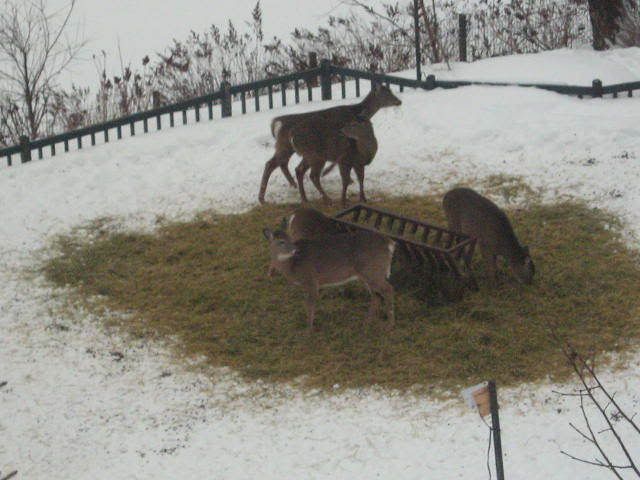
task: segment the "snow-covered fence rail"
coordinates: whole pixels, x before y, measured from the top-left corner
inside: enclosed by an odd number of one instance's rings
[[[188,113],[192,115],[196,123],[201,121],[201,109],[206,107],[209,120],[214,119],[214,106],[220,106],[220,114],[222,118],[232,116],[233,99],[239,100],[242,115],[248,112],[247,104],[252,96],[255,111],[261,111],[261,98],[266,94],[269,109],[274,109],[274,96],[279,92],[281,106],[286,106],[293,85],[294,102],[298,105],[305,90],[308,102],[313,100],[313,89],[319,82],[322,100],[332,100],[332,85],[340,83],[342,99],[347,97],[346,80],[354,80],[356,98],[361,95],[360,80],[367,80],[370,84],[381,83],[398,86],[401,92],[406,88],[429,90],[440,88],[449,89],[472,85],[489,86],[516,86],[542,89],[569,95],[599,97],[611,94],[614,98],[623,92],[632,97],[634,90],[640,90],[640,81],[603,86],[600,80],[594,79],[591,86],[578,86],[551,84],[519,83],[454,80],[437,80],[433,74],[419,80],[334,66],[327,60],[323,60],[317,68],[233,86],[225,82],[218,91],[173,104],[167,105],[52,136],[33,140],[23,136],[18,145],[0,149],[0,158],[5,157],[8,166],[13,166],[13,155],[19,155],[22,163],[31,161],[35,150],[39,159],[43,159],[45,149],[49,149],[51,156],[56,156],[56,146],[62,145],[65,152],[69,152],[71,143],[75,142],[78,149],[83,149],[83,139],[89,137],[91,145],[96,145],[96,136],[102,134],[105,143],[110,142],[110,134],[114,129],[117,140],[123,138],[123,128],[129,127],[130,136],[136,135],[136,127],[141,121],[144,134],[149,131],[149,120],[155,120],[157,130],[162,129],[162,121],[168,115],[170,128],[175,126],[175,114],[181,114],[183,125],[188,123]]]

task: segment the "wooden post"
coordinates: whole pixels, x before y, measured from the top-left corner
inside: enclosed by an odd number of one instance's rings
[[[31,155],[31,149],[29,140],[28,136],[23,135],[19,137],[20,147],[20,151],[21,163],[26,163],[32,160]]]
[[[426,88],[429,90],[435,89],[436,87],[436,80],[435,75],[431,74],[426,77]]]
[[[315,52],[309,52],[308,57],[308,58],[309,69],[314,69],[318,67],[318,60],[317,53]],[[317,77],[316,78],[315,76],[310,79],[309,84],[312,87],[316,87],[318,86],[318,82]]]
[[[459,48],[459,60],[462,62],[467,62],[467,16],[464,14],[459,14],[459,28],[458,32]]]
[[[603,96],[603,85],[601,80],[599,79],[594,79],[592,83],[592,91],[593,89],[592,97],[594,98],[602,98]]]
[[[327,58],[320,61],[321,74],[320,72],[321,90],[321,100],[331,100],[332,96],[331,79],[330,62]]]
[[[414,0],[413,8],[414,22],[415,47],[416,67],[416,78],[419,82],[421,79],[421,45],[419,19],[418,0]]]
[[[499,407],[497,397],[497,390],[495,380],[490,380],[488,383],[489,394],[490,398],[490,404],[492,423],[492,429],[494,444],[494,448],[497,480],[504,480],[504,476],[503,459],[501,441],[501,433],[499,417]]]
[[[230,93],[231,86],[228,81],[223,81],[221,84],[221,88],[223,96],[221,102],[221,110],[223,119],[232,115],[232,106],[231,91]]]

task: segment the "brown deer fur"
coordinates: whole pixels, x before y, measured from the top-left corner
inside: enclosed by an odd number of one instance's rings
[[[498,256],[503,257],[518,280],[523,283],[530,284],[536,271],[527,246],[521,246],[505,213],[491,201],[469,188],[456,188],[446,193],[443,199],[443,207],[451,230],[458,231],[476,238],[491,280],[496,280],[496,261]]]
[[[269,242],[271,258],[271,267],[284,275],[288,281],[305,289],[308,327],[313,328],[316,306],[320,288],[339,285],[358,279],[364,282],[371,295],[371,301],[367,316],[367,321],[378,316],[382,299],[385,305],[389,324],[393,326],[394,320],[393,302],[394,296],[393,288],[388,281],[395,243],[374,232],[361,231],[324,236],[311,240],[304,239],[293,242],[285,232],[278,230],[274,232],[265,228],[263,232]]]
[[[259,201],[263,204],[269,178],[274,170],[279,167],[292,187],[297,186],[288,168],[288,162],[294,151],[291,140],[293,135],[300,133],[294,139],[300,141],[300,135],[311,137],[309,141],[316,145],[319,152],[326,149],[328,135],[333,135],[346,125],[354,121],[371,118],[381,108],[401,105],[401,101],[385,86],[377,85],[362,101],[356,104],[336,107],[305,113],[280,116],[273,119],[271,125],[272,134],[276,140],[275,152],[271,159],[266,162],[260,186]],[[319,182],[320,172],[313,169],[310,175],[317,188]]]
[[[323,236],[341,233],[341,230],[337,227],[336,222],[316,209],[302,207],[295,210],[289,219],[282,224],[288,229],[288,235],[293,242],[303,239],[309,240],[318,238]]]

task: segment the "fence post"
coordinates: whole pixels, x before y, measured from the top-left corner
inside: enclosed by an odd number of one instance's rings
[[[602,98],[603,96],[603,85],[601,80],[599,79],[594,79],[592,82],[592,91],[593,89],[592,96],[594,98]]]
[[[321,73],[320,72],[321,90],[321,96],[322,100],[331,100],[332,96],[331,79],[330,60],[326,59],[322,59],[320,63]]]
[[[462,62],[467,62],[467,18],[466,14],[459,14],[458,20],[459,20],[458,40],[459,46],[459,60]]]
[[[315,52],[309,52],[308,57],[308,61],[309,67],[310,69],[314,69],[318,67],[318,60],[317,53]],[[310,80],[309,85],[312,87],[317,87],[318,85],[317,77],[313,76]]]
[[[499,407],[497,399],[497,390],[495,380],[491,380],[488,382],[488,386],[490,401],[490,408],[492,420],[492,430],[494,442],[494,448],[496,467],[496,472],[497,480],[504,480],[503,458],[501,442],[501,434],[499,416]]]
[[[426,88],[427,90],[431,90],[436,88],[436,80],[435,75],[431,74],[426,76]]]
[[[230,89],[231,89],[231,84],[226,80],[221,83],[222,98],[221,101],[221,113],[223,118],[230,117],[232,114],[232,101]]]
[[[418,0],[414,0],[413,8],[414,24],[414,34],[416,65],[416,77],[417,81],[421,81],[422,77],[421,68],[422,57],[421,56],[421,47],[419,17],[418,8]]]
[[[31,155],[31,149],[29,140],[28,136],[23,135],[19,137],[20,147],[20,153],[21,163],[26,163],[32,160]]]

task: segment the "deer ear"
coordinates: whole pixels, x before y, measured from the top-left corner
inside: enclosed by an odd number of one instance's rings
[[[271,241],[273,238],[273,233],[270,229],[266,228],[263,229],[263,234],[265,238],[269,241]]]

